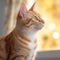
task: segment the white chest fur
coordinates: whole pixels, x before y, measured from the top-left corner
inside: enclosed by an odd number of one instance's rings
[[[28,55],[26,60],[31,60],[33,55],[34,55],[35,48],[36,46],[35,39],[34,35],[35,37],[35,32],[29,31],[22,29],[23,30],[19,29],[19,31],[27,37],[31,42],[28,43],[28,47],[30,50],[29,54]]]
[[[35,47],[36,47],[36,43],[34,42],[35,40],[35,32],[30,31],[32,32],[28,31],[27,31],[23,29],[21,32],[25,34],[26,37],[27,35],[27,39],[28,37],[31,41],[28,45],[29,48],[31,49],[28,55],[26,60],[31,60],[33,55],[34,55]]]

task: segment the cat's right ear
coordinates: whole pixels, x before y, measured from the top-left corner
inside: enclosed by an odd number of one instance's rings
[[[26,5],[25,4],[21,4],[21,5],[18,15],[20,17],[22,17],[26,14],[27,10]]]
[[[28,10],[30,11],[34,11],[35,6],[36,2],[34,2],[34,3],[30,9]]]

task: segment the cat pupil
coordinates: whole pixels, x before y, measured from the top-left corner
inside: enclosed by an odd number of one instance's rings
[[[36,18],[34,19],[39,20],[37,16],[34,17]]]

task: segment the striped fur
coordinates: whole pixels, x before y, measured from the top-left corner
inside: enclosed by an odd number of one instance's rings
[[[8,60],[32,60],[32,58],[34,57],[35,49],[36,49],[37,43],[36,39],[34,39],[35,32],[41,28],[41,25],[43,27],[43,25],[44,23],[42,19],[37,17],[37,16],[39,16],[37,13],[34,12],[34,11],[28,11],[27,15],[23,16],[22,18],[21,16],[18,16],[17,23],[15,28],[12,33],[10,34],[12,36],[9,39],[6,40],[10,40],[8,41],[10,43],[8,44],[10,46],[10,51],[9,51],[10,52],[8,56],[9,56]],[[37,23],[38,28],[33,27],[36,26]],[[30,14],[27,19],[27,17],[28,14]],[[33,17],[30,19],[30,16]],[[34,21],[33,19],[35,19]],[[32,27],[31,29],[30,27]],[[34,29],[36,29],[36,31]],[[31,20],[29,21],[29,20]],[[39,20],[41,20],[39,21]],[[27,25],[29,25],[27,26]],[[33,26],[33,25],[35,25]],[[30,26],[28,27],[28,26]],[[33,35],[31,36],[31,35]],[[36,17],[36,18],[35,17]],[[37,20],[36,19],[37,19]],[[32,24],[31,24],[32,23]],[[9,37],[9,36],[8,37]]]

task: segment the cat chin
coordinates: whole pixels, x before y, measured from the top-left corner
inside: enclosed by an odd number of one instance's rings
[[[42,24],[40,25],[35,27],[31,30],[35,32],[42,29],[44,26],[44,24]]]

